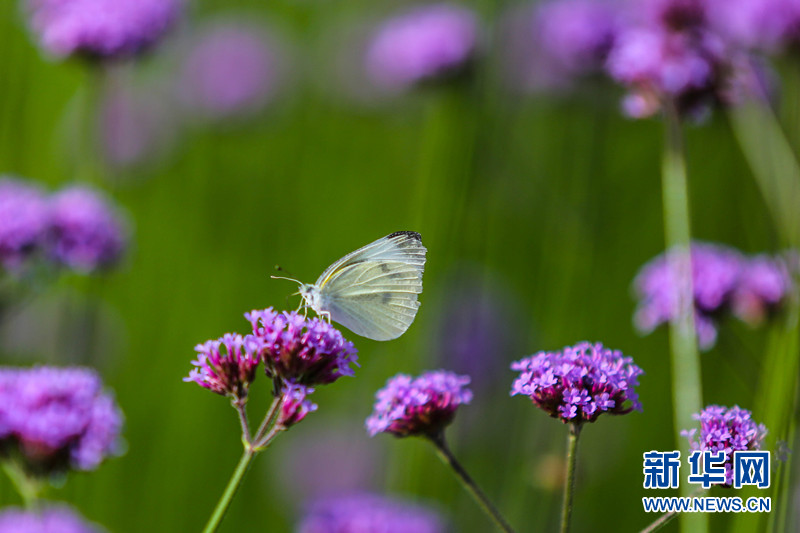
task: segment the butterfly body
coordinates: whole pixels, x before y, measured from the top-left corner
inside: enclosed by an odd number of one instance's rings
[[[419,306],[418,296],[422,291],[422,278],[427,251],[421,241],[421,237],[417,232],[403,231],[394,233],[373,242],[345,256],[328,267],[314,284],[300,284],[300,292],[306,305],[317,313],[343,325],[357,334],[375,340],[391,340],[403,334],[414,320]]]

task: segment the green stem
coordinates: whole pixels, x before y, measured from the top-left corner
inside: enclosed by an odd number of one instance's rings
[[[2,468],[9,478],[17,491],[20,495],[26,508],[31,509],[37,507],[38,498],[41,488],[41,484],[28,476],[18,464],[11,460],[6,460],[2,462]]]
[[[258,429],[251,442],[256,443],[265,438],[265,435],[275,419],[283,401],[283,395],[281,394],[275,397],[268,411]]]
[[[563,503],[561,521],[561,533],[566,533],[570,530],[572,507],[573,505],[575,473],[577,458],[577,450],[578,440],[581,428],[580,423],[574,423],[570,425],[567,443],[566,470],[563,497]]]
[[[216,531],[220,524],[248,469],[256,453],[252,448],[246,446],[242,456],[234,472],[204,529],[202,533],[212,533]]]
[[[653,533],[658,530],[667,525],[671,520],[677,516],[677,513],[674,511],[663,513],[658,519],[657,519],[648,526],[640,531],[640,533]],[[692,494],[692,497],[698,497],[706,491],[703,489],[699,489]]]
[[[232,400],[232,404],[238,413],[242,434],[242,441],[244,445],[248,445],[252,442],[246,408],[247,398],[242,398],[234,397]]]
[[[665,146],[662,170],[662,193],[665,240],[667,255],[676,274],[675,279],[679,280],[677,317],[671,322],[669,330],[672,365],[672,387],[674,435],[677,447],[686,451],[689,443],[681,446],[683,439],[679,432],[694,425],[692,415],[702,410],[701,368],[695,331],[690,248],[690,219],[686,167],[680,119],[674,102],[668,101],[664,104]],[[707,531],[707,519],[703,513],[682,513],[681,522],[684,529],[701,532]],[[681,494],[687,496],[693,487],[685,483],[681,488]]]
[[[513,529],[502,516],[500,513],[452,454],[448,447],[443,433],[439,433],[429,436],[429,440],[433,443],[438,455],[442,461],[452,469],[463,486],[471,495],[478,504],[481,509],[489,516],[499,529],[507,533],[514,533]]]

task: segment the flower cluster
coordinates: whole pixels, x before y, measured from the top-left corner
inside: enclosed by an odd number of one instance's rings
[[[13,272],[20,271],[34,255],[40,255],[57,266],[71,269],[81,273],[90,273],[110,267],[120,259],[126,247],[126,230],[120,216],[105,198],[97,191],[81,186],[68,187],[49,197],[36,186],[24,181],[3,176],[0,180],[0,264],[7,270]]]
[[[447,531],[446,524],[433,510],[414,504],[373,494],[362,493],[321,499],[312,505],[297,528],[298,533],[358,533],[365,532],[398,533],[410,532],[419,533],[443,533]]]
[[[732,481],[733,451],[761,450],[767,431],[763,424],[757,424],[752,420],[750,412],[737,406],[730,408],[714,405],[706,407],[701,413],[693,415],[701,424],[699,437],[696,429],[685,430],[680,433],[688,439],[692,450],[709,451],[715,454],[721,451],[725,453],[726,486],[730,486]]]
[[[44,475],[69,469],[94,470],[105,458],[118,452],[123,417],[113,397],[104,391],[100,378],[94,371],[84,368],[33,367],[35,368],[0,368],[0,454],[20,461],[25,470],[33,474]]]
[[[638,384],[638,378],[643,372],[630,357],[624,357],[620,351],[611,350],[598,343],[581,342],[572,347],[566,347],[560,352],[541,352],[511,364],[511,369],[521,373],[512,386],[511,395],[525,395],[552,417],[561,419],[565,423],[594,422],[602,413],[617,414],[626,414],[634,410],[642,410],[635,388]]]
[[[31,27],[45,51],[56,57],[79,56],[102,59],[124,58],[141,53],[159,41],[178,19],[182,8],[182,0],[27,0]]]
[[[256,376],[256,372],[260,359],[260,344],[250,336],[246,337],[236,334],[225,334],[220,339],[210,340],[195,347],[198,357],[192,364],[196,366],[184,380],[193,382],[218,394],[231,396],[239,399],[246,397],[250,386]]]
[[[717,334],[716,320],[730,310],[739,318],[750,324],[757,324],[770,314],[779,309],[792,293],[793,281],[787,261],[779,256],[771,257],[763,255],[752,257],[747,257],[735,250],[721,245],[694,242],[690,250],[691,277],[695,322],[699,346],[705,350],[715,345]],[[634,281],[634,287],[640,301],[634,318],[637,328],[647,334],[661,324],[674,320],[678,316],[681,285],[689,280],[681,280],[675,265],[680,258],[677,251],[670,251],[655,258],[642,267]]]
[[[280,312],[268,308],[244,313],[252,328],[252,333],[245,336],[230,333],[217,340],[211,340],[196,346],[198,357],[192,364],[196,366],[184,380],[239,401],[245,401],[251,383],[255,379],[257,367],[263,362],[266,375],[275,382],[276,392],[283,398],[277,422],[285,428],[299,422],[318,407],[307,398],[314,390],[313,386],[332,383],[342,376],[354,376],[351,364],[357,364],[357,352],[353,344],[345,339],[337,329],[319,318],[308,319],[295,312]]]
[[[320,318],[307,319],[301,314],[294,312],[279,312],[269,309],[255,310],[244,315],[251,322],[254,338],[261,343],[261,351],[267,376],[271,378],[278,377],[290,382],[307,385],[324,384],[332,383],[342,376],[351,376],[355,374],[349,364],[357,362],[357,352],[353,344],[345,339],[339,330]]]
[[[473,393],[466,387],[470,381],[470,377],[455,374],[451,372],[441,370],[426,372],[416,378],[403,374],[399,374],[388,380],[386,386],[376,393],[376,401],[372,415],[366,421],[367,430],[371,436],[384,432],[400,437],[419,435],[434,435],[450,423],[460,405],[470,403]]]
[[[95,525],[87,522],[68,507],[64,506],[50,506],[42,509],[30,510],[25,510],[14,508],[7,508],[0,512],[0,533],[99,533],[103,530]]]
[[[464,70],[476,54],[478,46],[478,27],[475,15],[464,7],[447,4],[436,4],[414,8],[384,22],[376,31],[366,51],[366,72],[371,81],[381,88],[387,90],[402,90],[418,84],[452,76]]]

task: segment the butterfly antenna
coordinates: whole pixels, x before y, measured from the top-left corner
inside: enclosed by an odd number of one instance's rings
[[[303,285],[301,284],[303,283],[296,279],[287,277],[277,276],[271,275],[270,277],[273,279],[279,279],[291,281],[296,283],[299,285]],[[296,293],[294,294],[300,294],[298,293],[300,292]]]

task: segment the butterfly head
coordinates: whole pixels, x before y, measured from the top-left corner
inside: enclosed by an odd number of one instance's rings
[[[320,309],[320,290],[316,285],[310,284],[300,283],[299,288],[299,293],[303,298],[304,306],[312,308],[316,311]]]

